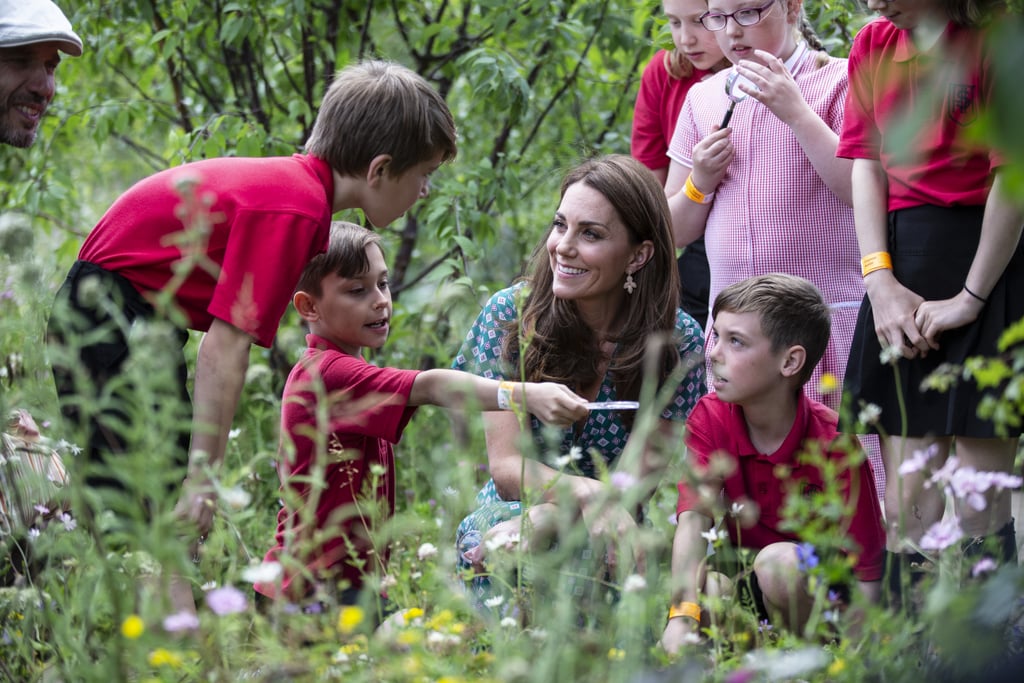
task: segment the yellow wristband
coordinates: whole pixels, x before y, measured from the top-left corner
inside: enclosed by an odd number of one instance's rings
[[[862,272],[862,276],[866,276],[870,273],[883,269],[892,270],[892,262],[889,252],[880,251],[869,254],[861,259]]]
[[[671,606],[668,615],[669,620],[679,617],[688,617],[699,623],[701,616],[701,608],[697,603],[683,601]]]
[[[684,186],[684,193],[687,198],[696,203],[701,204],[707,204],[711,202],[714,196],[714,192],[704,194],[693,185],[692,174],[687,177]]]
[[[500,381],[497,393],[497,403],[500,410],[511,410],[513,406],[514,389],[515,385],[513,382],[507,381]]]

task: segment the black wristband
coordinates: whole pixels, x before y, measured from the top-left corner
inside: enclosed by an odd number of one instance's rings
[[[969,294],[972,297],[978,300],[984,304],[988,303],[986,299],[977,294],[970,289],[969,289],[965,281],[963,286],[963,290]]]

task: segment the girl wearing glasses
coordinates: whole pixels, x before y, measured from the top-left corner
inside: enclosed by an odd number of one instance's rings
[[[997,151],[980,141],[976,131],[981,111],[991,102],[994,76],[989,53],[991,38],[982,24],[989,10],[1004,3],[984,0],[868,0],[869,7],[882,15],[857,34],[850,56],[850,91],[838,154],[853,159],[854,208],[867,294],[860,312],[846,380],[856,401],[881,406],[880,433],[908,436],[883,439],[886,473],[892,483],[884,498],[888,530],[890,602],[901,605],[901,573],[917,583],[923,557],[908,546],[923,547],[927,530],[942,518],[945,504],[939,487],[924,487],[931,470],[944,466],[954,443],[959,465],[983,470],[1011,473],[1021,428],[1010,426],[1000,435],[991,421],[978,417],[977,409],[986,392],[979,391],[974,380],[956,382],[946,391],[919,389],[924,379],[944,362],[960,366],[968,356],[996,356],[999,333],[1024,315],[1024,248],[1020,242],[1022,214],[1008,197]],[[966,551],[1016,565],[1017,551],[1009,490],[1002,489],[967,507],[958,502],[957,515]],[[895,350],[898,382],[879,358],[882,348]],[[905,398],[906,425],[897,399],[900,390]]]
[[[725,59],[713,33],[704,28],[699,19],[707,12],[706,0],[663,0],[663,12],[668,21],[674,47],[671,51],[659,50],[644,69],[634,111],[631,141],[631,155],[653,171],[663,185],[667,177],[669,164],[667,151],[681,108],[692,85],[729,66],[730,62]],[[681,307],[704,327],[707,319],[709,276],[708,263],[703,239],[698,239],[687,246],[677,261],[680,278]]]
[[[850,187],[851,160],[835,158],[848,83],[846,59],[832,58],[802,38],[802,0],[708,0],[708,10],[700,19],[705,28],[714,33],[721,48],[734,67],[693,86],[684,105],[669,150],[671,162],[666,185],[677,248],[705,236],[711,272],[710,301],[728,285],[753,276],[781,271],[806,278],[820,289],[832,313],[831,342],[804,390],[810,397],[838,410],[841,395],[821,383],[822,374],[843,378],[864,285],[860,273]],[[732,102],[726,92],[726,80],[733,69],[748,82],[737,85],[733,95],[746,98],[736,104],[727,128],[722,121]],[[867,444],[879,492],[885,487],[877,442]]]

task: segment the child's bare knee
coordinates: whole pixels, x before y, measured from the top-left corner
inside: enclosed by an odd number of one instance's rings
[[[753,568],[759,585],[766,598],[776,604],[787,599],[793,592],[800,575],[795,544],[787,542],[781,542],[768,545],[760,551],[754,559]]]

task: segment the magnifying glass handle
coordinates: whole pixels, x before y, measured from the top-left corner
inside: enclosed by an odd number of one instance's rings
[[[732,102],[726,112],[723,118],[720,128],[724,128],[728,126],[728,124],[732,117],[735,106],[735,102]]]

